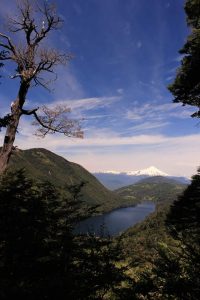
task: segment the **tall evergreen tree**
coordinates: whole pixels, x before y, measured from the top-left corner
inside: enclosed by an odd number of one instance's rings
[[[181,50],[180,49],[180,54],[184,55],[181,62],[181,66],[178,70],[176,77],[173,83],[169,86],[169,90],[171,91],[174,96],[174,102],[179,102],[185,105],[190,105],[195,106],[199,109],[194,113],[193,112],[192,117],[200,117],[200,0],[187,0],[185,4],[185,11],[187,15],[187,23],[191,30],[191,33],[188,37],[187,41]]]
[[[17,296],[21,299],[56,299],[54,298],[62,299],[63,295],[68,292],[68,285],[70,274],[70,267],[73,245],[73,238],[71,232],[71,228],[74,221],[72,217],[73,211],[71,201],[61,197],[56,189],[51,185],[47,183],[39,184],[34,184],[31,180],[27,179],[22,170],[15,173],[9,173],[2,177],[0,183],[0,283],[1,286],[0,293],[0,299],[10,299]]]
[[[191,299],[200,299],[200,233],[200,173],[200,168],[197,174],[193,177],[191,183],[185,191],[182,196],[179,197],[177,201],[175,201],[167,217],[167,225],[171,233],[176,240],[180,241],[183,248],[185,276],[187,276],[188,293],[190,294]]]
[[[177,200],[172,205],[166,218],[166,226],[170,235],[175,239],[168,243],[160,243],[158,246],[158,254],[152,271],[142,274],[140,284],[137,288],[140,293],[152,300],[165,299],[188,300],[200,300],[200,278],[199,274],[200,266],[200,196],[200,168],[198,172],[193,178],[191,183]]]

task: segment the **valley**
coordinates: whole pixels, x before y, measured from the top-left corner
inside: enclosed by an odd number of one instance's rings
[[[12,157],[8,173],[8,181],[0,182],[0,198],[6,200],[3,209],[11,210],[17,208],[16,218],[11,219],[11,222],[20,222],[20,226],[24,226],[24,217],[29,210],[29,206],[34,207],[32,200],[41,190],[46,200],[42,198],[40,204],[40,211],[36,219],[41,217],[45,206],[48,212],[48,218],[44,215],[40,221],[44,227],[33,227],[31,232],[34,236],[36,231],[45,229],[45,222],[49,222],[50,230],[52,235],[58,226],[59,231],[54,238],[60,246],[63,242],[59,238],[59,234],[64,234],[62,224],[69,223],[70,230],[64,239],[72,245],[66,251],[73,249],[75,253],[69,255],[72,262],[73,277],[79,282],[80,266],[83,279],[87,281],[91,279],[93,284],[94,280],[100,280],[103,273],[105,285],[109,282],[107,278],[108,267],[114,278],[124,278],[119,280],[120,284],[118,292],[124,294],[117,299],[127,299],[132,294],[140,296],[147,292],[150,284],[155,284],[156,289],[160,283],[151,281],[159,265],[159,257],[163,262],[165,258],[159,255],[168,255],[173,248],[175,259],[180,255],[179,251],[182,241],[177,241],[171,234],[167,225],[169,212],[178,198],[187,193],[188,185],[168,176],[146,176],[135,183],[111,191],[102,185],[97,178],[79,165],[69,161],[45,149],[37,148],[26,150],[17,150]],[[83,182],[85,183],[78,195],[74,194],[74,199],[58,200],[53,186],[66,197],[71,188],[79,186]],[[13,201],[19,201],[18,206],[7,205],[7,191],[10,195],[14,192]],[[92,215],[84,214],[84,208],[80,210],[84,202],[89,207],[95,207],[95,211],[92,210]],[[81,289],[76,287],[75,280],[69,291],[78,296]],[[105,299],[114,299],[115,292],[111,292],[114,283],[107,291]],[[26,177],[32,180],[34,185],[29,193],[30,184]],[[82,288],[86,294],[87,284],[82,281]],[[19,198],[16,193],[15,188],[22,190]],[[16,174],[14,178],[9,179],[9,172]],[[8,186],[16,181],[14,188]],[[140,285],[145,286],[145,290],[140,290]],[[21,197],[25,197],[25,201],[20,201]],[[92,277],[93,273],[101,277]],[[35,222],[34,211],[33,209],[33,222]],[[55,255],[61,251],[57,248]],[[48,247],[52,248],[51,241]],[[12,227],[17,229],[19,225]],[[3,188],[6,183],[6,189]],[[101,282],[100,291],[102,286]]]
[[[69,187],[84,183],[79,195],[80,201],[82,201],[89,206],[96,206],[96,214],[107,212],[120,207],[125,207],[135,205],[143,201],[166,202],[171,200],[183,191],[186,185],[179,182],[168,177],[158,176],[151,177],[149,176],[145,179],[141,179],[140,174],[137,178],[137,183],[129,185],[113,191],[110,190],[100,183],[96,177],[81,166],[65,159],[48,150],[40,148],[35,148],[27,150],[17,150],[12,157],[10,164],[10,170],[24,169],[27,176],[35,180],[46,181],[51,183],[61,190],[64,188],[66,192]],[[160,171],[159,174],[163,174]]]

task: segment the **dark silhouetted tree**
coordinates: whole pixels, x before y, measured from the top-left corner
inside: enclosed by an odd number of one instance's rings
[[[187,283],[184,285],[188,287],[187,293],[192,297],[187,299],[200,299],[200,278],[199,274],[200,266],[200,205],[200,168],[197,174],[192,177],[192,182],[184,192],[182,196],[179,197],[177,201],[174,202],[167,217],[167,225],[173,237],[180,242],[183,248],[184,266],[184,271],[187,278]]]
[[[181,62],[181,67],[178,69],[176,77],[173,83],[169,86],[169,90],[171,91],[174,96],[174,103],[180,102],[184,105],[190,105],[195,106],[199,109],[194,113],[193,112],[192,117],[200,117],[200,55],[200,0],[187,0],[185,4],[185,11],[187,15],[187,24],[191,29],[191,33],[188,37],[187,41],[184,46],[179,53],[184,55]]]
[[[77,222],[77,212],[79,200],[74,197],[67,197],[61,196],[57,190],[49,183],[34,183],[25,177],[22,170],[16,172],[12,172],[2,176],[0,183],[0,283],[1,287],[0,294],[0,299],[10,299],[17,296],[21,299],[63,299],[64,295],[68,293],[71,279],[72,264],[73,240],[72,230],[74,222]]]
[[[191,184],[186,189],[183,193],[172,205],[166,218],[166,225],[170,235],[174,238],[174,242],[171,241],[169,244],[161,242],[157,247],[158,255],[156,260],[155,260],[153,269],[149,272],[142,274],[140,284],[140,293],[149,297],[146,299],[158,299],[197,300],[200,298],[200,279],[199,275],[200,265],[200,195],[200,169],[197,174],[193,176]]]
[[[119,244],[114,244],[111,239],[97,237],[93,235],[85,236],[77,236],[73,234],[74,225],[89,212],[81,210],[79,197],[82,185],[71,187],[66,197],[64,191],[61,193],[48,182],[40,183],[27,179],[23,171],[6,172],[1,176],[0,185],[0,299],[5,300],[14,298],[34,300],[52,299],[74,299],[78,300],[93,299],[106,299],[105,296],[112,295],[113,299],[127,299],[127,297],[116,298],[124,290],[121,284],[125,281],[124,268],[117,267],[116,263],[121,259],[120,255]]]
[[[76,297],[72,293],[72,299],[78,298],[79,299],[108,299],[108,294],[111,299],[127,299],[127,297],[121,298],[123,297],[118,298],[118,296],[126,292],[126,288],[122,287],[122,282],[129,281],[129,277],[125,275],[125,267],[117,267],[117,265],[122,259],[122,253],[120,247],[120,241],[114,243],[111,238],[107,237],[100,237],[90,234],[91,235],[83,236],[79,237],[79,246],[77,254],[76,265],[76,273],[75,275],[77,287],[75,289],[76,293]]]

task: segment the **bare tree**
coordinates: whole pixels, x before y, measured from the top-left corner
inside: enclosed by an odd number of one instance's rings
[[[83,134],[79,126],[79,122],[68,118],[70,112],[69,108],[58,106],[54,109],[44,107],[40,109],[41,115],[38,114],[38,107],[29,110],[23,109],[26,102],[26,97],[30,87],[39,85],[47,88],[47,77],[47,73],[54,75],[55,67],[60,64],[65,64],[73,57],[69,54],[63,54],[56,50],[44,46],[44,41],[48,36],[50,32],[57,29],[62,25],[62,21],[56,13],[54,6],[50,5],[47,1],[43,1],[43,5],[39,5],[30,0],[19,0],[17,8],[18,16],[10,18],[8,26],[9,35],[0,32],[0,63],[5,64],[7,60],[13,62],[16,67],[16,72],[11,76],[12,80],[16,78],[20,79],[18,94],[16,98],[11,105],[11,110],[10,114],[0,119],[0,125],[6,127],[6,132],[2,149],[0,155],[0,174],[4,172],[7,167],[10,157],[14,148],[13,146],[20,118],[24,115],[31,115],[35,117],[34,125],[38,124],[38,133],[43,136],[49,133],[53,133],[60,132],[67,136],[82,137]],[[17,35],[24,38],[22,43],[15,42]]]

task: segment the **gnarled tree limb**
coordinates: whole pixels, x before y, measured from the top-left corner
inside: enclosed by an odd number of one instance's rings
[[[32,86],[39,85],[48,89],[48,84],[51,80],[45,78],[45,74],[49,74],[55,76],[55,67],[60,64],[66,64],[72,58],[71,54],[62,53],[58,50],[45,47],[43,40],[47,38],[51,31],[60,28],[62,21],[56,13],[54,6],[50,5],[48,1],[43,0],[43,5],[37,5],[34,0],[18,0],[18,15],[9,19],[9,25],[8,27],[10,34],[0,33],[0,66],[8,60],[16,64],[11,79],[20,79],[19,88],[16,99],[12,102],[11,109],[11,114],[12,118],[6,125],[6,132],[2,149],[0,153],[0,174],[6,170],[11,155],[20,119],[24,115],[33,115],[38,128],[37,135],[44,137],[47,133],[61,133],[67,136],[78,137],[83,137],[83,133],[80,128],[80,123],[76,120],[72,120],[68,118],[69,108],[63,107],[58,107],[52,110],[45,107],[41,108],[42,114],[38,115],[38,108],[30,110],[25,110],[24,106],[26,102],[27,93]]]
[[[36,135],[41,137],[45,137],[48,133],[52,134],[57,133],[61,133],[69,137],[76,137],[83,138],[83,131],[81,130],[80,121],[78,120],[68,119],[68,115],[71,111],[69,107],[58,105],[57,106],[53,108],[49,108],[45,106],[41,107],[40,111],[41,109],[42,114],[40,115],[37,114],[37,109],[33,110],[32,114],[33,114],[36,120],[32,124],[38,127],[39,127],[36,132]]]

